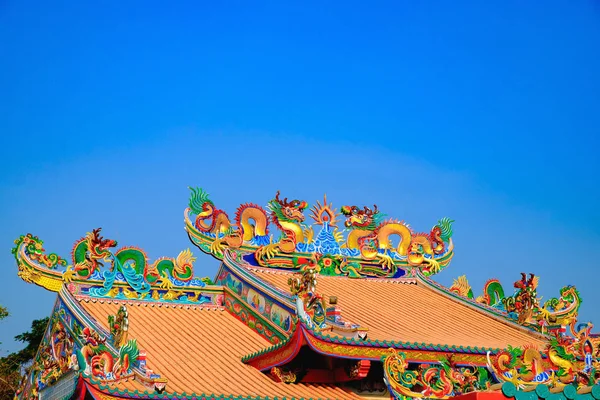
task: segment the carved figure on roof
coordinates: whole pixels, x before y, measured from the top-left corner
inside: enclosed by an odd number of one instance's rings
[[[34,359],[32,371],[42,385],[51,385],[65,373],[76,366],[72,361],[74,349],[74,343],[73,339],[66,330],[64,325],[57,316],[53,316],[51,323],[50,335],[44,338],[39,351]]]
[[[462,296],[471,299],[475,299],[475,301],[492,307],[498,307],[502,309],[504,308],[503,302],[504,296],[505,298],[503,287],[497,279],[489,279],[484,286],[483,295],[475,297],[472,288],[465,275],[455,278],[452,285],[448,290]]]
[[[30,234],[22,236],[15,241],[16,246],[12,250],[19,268],[19,276],[27,282],[33,282],[52,291],[59,291],[65,282],[73,288],[75,283],[84,283],[86,293],[94,296],[103,297],[141,298],[147,296],[152,288],[156,290],[169,290],[174,287],[199,288],[211,283],[209,278],[193,278],[193,264],[196,259],[188,248],[174,258],[161,257],[150,264],[144,251],[136,247],[124,247],[112,253],[111,248],[117,244],[115,240],[101,238],[100,233],[101,229],[97,228],[75,243],[72,253],[72,264],[68,265],[66,261],[53,253],[47,255],[43,252],[42,241]],[[176,298],[183,297],[188,301],[194,303],[199,301],[199,291],[184,293],[179,289]],[[130,286],[114,285],[117,282],[126,283]],[[165,293],[161,299],[170,301]],[[58,266],[66,266],[62,271]],[[106,265],[106,260],[111,263]]]
[[[67,264],[66,260],[54,253],[46,254],[43,245],[43,241],[38,238],[39,237],[28,234],[20,237],[14,244],[20,244],[22,241],[26,246],[26,252],[31,259],[49,268],[53,269],[59,266],[66,266]]]
[[[362,257],[369,259],[379,259],[382,266],[389,268],[394,262],[387,251],[394,251],[401,256],[406,256],[409,264],[413,266],[420,266],[424,265],[434,273],[440,269],[439,263],[435,260],[435,256],[445,253],[445,242],[449,241],[452,235],[451,225],[454,221],[447,218],[441,219],[432,229],[429,233],[413,233],[410,227],[403,222],[392,220],[381,222],[383,215],[380,214],[376,205],[373,210],[366,206],[361,209],[356,206],[342,206],[341,211],[346,217],[345,226],[352,229],[348,235],[346,247],[360,250]],[[394,248],[391,238],[396,235],[400,237],[398,245]]]
[[[110,239],[104,239],[100,234],[102,228],[97,228],[87,233],[85,237],[76,242],[73,249],[72,254],[74,261],[74,271],[81,277],[86,278],[92,275],[99,267],[103,266],[103,262],[109,262],[112,256],[110,249],[117,246],[117,241]]]
[[[235,225],[231,223],[227,214],[223,211],[216,208],[206,192],[199,188],[195,189],[191,188],[192,194],[189,204],[190,209],[196,216],[194,225],[200,232],[213,235],[214,239],[210,246],[211,252],[216,255],[222,255],[224,247],[238,248],[245,243],[259,247],[257,251],[257,259],[270,258],[279,252],[289,253],[294,252],[297,244],[311,239],[310,231],[302,226],[304,219],[303,211],[308,207],[307,202],[296,200],[280,199],[280,192],[276,194],[275,198],[269,202],[270,218],[261,206],[251,203],[242,204],[236,211]],[[283,236],[275,243],[270,242],[268,229],[269,219],[281,230]]]
[[[381,222],[384,216],[378,210],[377,205],[374,205],[372,211],[369,207],[365,206],[361,209],[357,206],[342,206],[341,209],[342,214],[347,217],[344,223],[346,228],[351,229],[346,241],[346,247],[351,248],[360,249],[364,246],[366,241],[375,239],[374,231]]]
[[[542,354],[534,345],[521,348],[509,346],[507,349],[502,350],[493,357],[488,360],[488,364],[497,375],[501,375],[507,379],[512,379],[517,377],[524,382],[545,381],[550,377],[545,371],[546,369],[542,362]]]
[[[514,286],[517,290],[513,296],[504,298],[503,303],[507,312],[517,314],[517,321],[520,325],[531,321],[535,311],[539,308],[539,300],[537,296],[537,288],[539,278],[532,274],[527,279],[527,274],[521,273],[522,278],[514,283]]]
[[[192,189],[189,207],[185,212],[186,228],[192,241],[202,250],[222,260],[226,248],[230,249],[229,254],[255,254],[251,264],[267,267],[290,269],[298,269],[298,264],[294,259],[315,256],[339,256],[339,268],[330,269],[336,274],[347,275],[340,266],[347,266],[349,273],[357,277],[397,277],[407,275],[405,268],[418,269],[426,275],[434,274],[449,263],[453,255],[452,234],[452,220],[443,217],[428,233],[414,233],[406,223],[391,219],[386,222],[377,207],[342,206],[341,213],[345,218],[343,231],[337,225],[339,215],[325,197],[323,203],[317,201],[311,210],[310,217],[321,227],[318,233],[305,224],[304,212],[308,206],[305,201],[282,198],[279,191],[267,205],[269,216],[256,204],[244,204],[238,208],[235,224],[231,222],[225,213],[217,208],[202,189]],[[268,234],[268,223],[273,223],[280,234],[278,238]]]
[[[504,290],[498,279],[489,279],[484,286],[483,295],[476,298],[477,302],[485,304],[489,306],[496,306],[502,303],[505,296]]]
[[[120,347],[127,341],[128,321],[128,314],[127,309],[125,305],[121,305],[118,310],[116,315],[109,315],[108,320],[110,332],[112,336],[113,343],[116,347]]]
[[[490,384],[489,374],[485,368],[465,367],[459,367],[449,358],[440,360],[439,364],[420,365],[415,369],[411,370],[404,353],[390,348],[387,355],[382,357],[384,373],[384,380],[393,398],[399,400],[409,398],[436,398],[441,399],[478,390],[486,390]]]
[[[472,289],[465,274],[457,278],[453,280],[453,285],[448,289],[452,292],[464,297],[473,299],[473,294]]]
[[[561,387],[572,384],[579,386],[591,386],[599,382],[600,374],[598,354],[594,354],[594,344],[590,335],[592,324],[581,324],[575,328],[575,321],[572,321],[571,328],[572,337],[567,335],[564,329],[554,329],[544,348],[540,350],[534,346],[525,346],[521,348],[509,347],[492,357],[488,351],[488,365],[499,380],[511,382],[516,385],[529,386],[544,384],[553,387]]]
[[[195,225],[198,230],[205,233],[209,233],[215,236],[215,240],[211,245],[211,251],[216,254],[222,252],[225,245],[235,248],[240,247],[244,241],[249,242],[256,238],[257,241],[264,242],[268,236],[268,220],[266,212],[260,206],[250,203],[244,204],[239,207],[236,213],[236,221],[235,227],[231,224],[230,220],[226,212],[216,208],[214,204],[208,197],[208,193],[199,188],[191,188],[192,194],[189,203],[190,209],[196,214]]]
[[[304,268],[303,274],[288,279],[289,288],[296,300],[296,312],[300,320],[306,324],[309,328],[322,329],[325,325],[325,305],[324,300],[321,295],[316,292],[317,278],[316,280],[317,273],[316,268]]]
[[[561,288],[559,298],[552,298],[545,302],[543,307],[539,309],[539,313],[536,317],[539,321],[543,321],[550,325],[562,325],[567,326],[577,319],[578,312],[581,305],[581,298],[577,289],[571,285]]]
[[[271,221],[281,230],[282,235],[278,242],[268,244],[259,248],[255,254],[256,258],[260,263],[262,260],[271,258],[276,254],[280,252],[287,253],[293,253],[296,249],[297,243],[311,242],[313,234],[311,230],[305,227],[303,223],[305,219],[303,212],[309,206],[305,201],[297,200],[288,201],[287,197],[282,200],[279,198],[280,192],[278,191],[274,199],[269,202],[267,206],[271,212]]]
[[[302,295],[308,293],[316,293],[316,288],[317,282],[316,278],[317,272],[315,268],[306,268],[303,273],[299,276],[295,276],[288,279],[288,284],[290,288],[292,295]]]
[[[85,342],[78,354],[79,364],[83,369],[83,373],[88,376],[94,376],[99,378],[111,380],[120,378],[124,375],[130,373],[131,367],[138,362],[139,350],[135,339],[127,341],[126,343],[118,348],[118,353],[117,357],[113,356],[110,350],[106,345],[106,338],[101,337],[98,332],[89,327],[85,327],[81,332],[81,338]]]

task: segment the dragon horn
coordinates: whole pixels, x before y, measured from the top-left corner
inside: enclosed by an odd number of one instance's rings
[[[373,213],[374,214],[378,213],[378,208],[376,204],[374,204],[374,208]]]
[[[95,240],[99,240],[100,236],[99,234],[102,228],[97,228],[92,230],[92,235]]]
[[[276,193],[275,197],[276,201],[280,202],[281,203],[280,199],[279,198],[280,192],[279,189]]]

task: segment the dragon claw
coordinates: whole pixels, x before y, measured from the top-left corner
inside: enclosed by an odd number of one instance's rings
[[[269,259],[274,257],[278,252],[279,248],[279,247],[277,243],[274,244],[272,243],[267,245],[263,246],[256,250],[255,257],[256,255],[257,260]]]
[[[428,271],[427,269],[429,275],[438,273],[441,270],[440,265],[438,261],[433,259],[429,259],[425,260],[429,263]]]
[[[377,254],[377,259],[378,257],[379,262],[384,269],[389,270],[393,267],[394,263],[393,259],[387,254]]]
[[[62,276],[64,282],[68,283],[72,281],[74,274],[75,276],[75,271],[72,270],[72,266],[70,264],[63,273]]]
[[[216,239],[218,240],[213,241],[210,246],[211,253],[217,255],[221,255],[223,252],[225,246],[224,245],[222,240]]]

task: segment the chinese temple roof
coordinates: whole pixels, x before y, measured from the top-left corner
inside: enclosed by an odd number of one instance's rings
[[[244,354],[269,346],[268,342],[230,314],[222,307],[180,307],[165,305],[158,307],[145,303],[127,302],[129,316],[130,336],[136,338],[139,346],[145,350],[153,371],[163,376],[168,376],[168,389],[171,397],[181,393],[201,395],[248,396],[275,396],[293,398],[356,399],[361,397],[332,385],[299,384],[293,386],[275,382],[257,370],[239,361]],[[88,299],[79,303],[96,321],[107,321],[108,315],[115,314],[122,302],[95,302]],[[113,385],[114,390],[129,391],[147,389],[133,380]]]
[[[59,293],[52,317],[30,374],[19,392],[19,398],[73,398],[87,394],[94,398],[307,399],[409,398],[420,397],[444,399],[463,395],[470,398],[503,399],[547,398],[588,399],[600,392],[600,337],[591,332],[592,325],[576,322],[581,298],[576,288],[566,285],[557,297],[542,303],[537,295],[538,276],[522,274],[509,295],[497,280],[487,281],[481,296],[475,296],[465,277],[458,277],[449,289],[435,282],[431,277],[448,266],[453,257],[452,220],[443,217],[427,232],[415,232],[407,223],[385,217],[377,207],[342,206],[339,213],[326,198],[309,209],[306,201],[282,199],[278,192],[265,208],[252,203],[241,204],[233,218],[217,207],[204,190],[194,188],[184,216],[186,232],[194,246],[223,262],[214,279],[196,277],[194,271],[195,256],[188,248],[174,257],[164,257],[151,261],[143,250],[130,246],[117,248],[117,241],[103,238],[97,228],[74,243],[70,260],[44,250],[42,240],[30,234],[19,237],[13,250],[21,279]]]
[[[368,338],[375,340],[402,341],[432,344],[480,347],[498,349],[511,345],[515,346],[531,344],[542,346],[546,340],[540,333],[526,329],[514,323],[502,319],[458,301],[432,287],[425,284],[423,280],[404,281],[386,280],[357,280],[337,277],[319,276],[317,289],[325,299],[334,295],[338,297],[343,316],[347,320],[368,328]],[[290,294],[288,280],[292,274],[280,271],[276,273],[263,269],[255,269],[254,273],[267,283]]]

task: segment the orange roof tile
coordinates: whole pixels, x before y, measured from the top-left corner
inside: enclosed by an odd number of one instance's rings
[[[292,384],[278,383],[254,368],[241,362],[241,356],[267,347],[271,344],[236,319],[222,308],[193,308],[189,309],[136,303],[128,303],[129,329],[129,338],[136,338],[140,349],[146,351],[148,367],[168,380],[167,391],[171,393],[240,395],[247,396],[278,396],[332,399],[361,399],[356,395],[336,386],[301,384]],[[120,304],[80,301],[81,306],[94,318],[106,328],[108,315],[116,313]],[[126,382],[117,384],[118,389],[139,389],[139,383]]]
[[[545,342],[541,336],[522,329],[507,321],[503,322],[489,315],[466,306],[442,293],[419,283],[415,284],[400,283],[392,280],[354,279],[339,277],[317,276],[317,290],[326,300],[330,296],[337,296],[342,318],[346,321],[359,324],[368,330],[368,339],[391,340],[435,344],[504,348],[508,345],[517,346],[528,344],[535,344],[541,347]],[[289,293],[288,279],[292,273],[279,272],[275,273],[257,269],[252,271],[255,275],[279,289]]]

